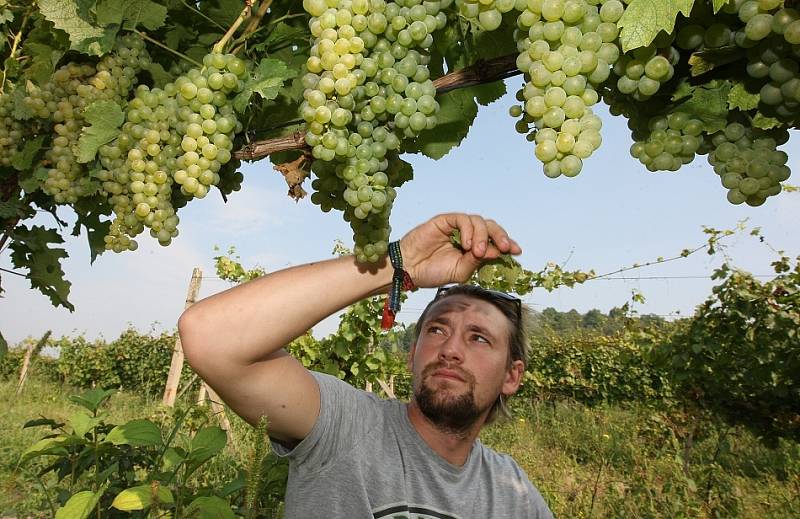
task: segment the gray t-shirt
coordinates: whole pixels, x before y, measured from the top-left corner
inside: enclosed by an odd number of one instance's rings
[[[457,467],[447,462],[428,446],[416,431],[408,418],[405,404],[396,400],[383,400],[370,393],[359,390],[332,376],[312,372],[320,387],[321,403],[320,414],[310,434],[292,450],[273,441],[274,452],[291,460],[286,497],[286,517],[292,519],[337,518],[360,519],[364,518],[463,519],[486,518],[543,519],[552,518],[551,512],[524,472],[510,456],[500,454],[476,441],[463,467]]]

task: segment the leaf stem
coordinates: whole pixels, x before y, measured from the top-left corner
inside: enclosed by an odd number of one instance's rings
[[[131,31],[147,41],[197,66],[202,68],[202,64],[182,53],[169,47],[163,43],[159,41],[136,29],[132,29]]]
[[[24,16],[24,17],[19,30],[15,36],[9,56],[6,61],[13,60],[19,47],[19,44],[22,38],[23,33],[30,17],[30,10]],[[7,77],[7,67],[5,64],[2,71],[2,82],[0,82],[0,94],[4,94],[4,89]]]
[[[191,5],[185,0],[181,0],[181,3],[186,7],[200,16],[220,29],[224,31],[225,27],[221,25],[217,22],[195,7]]]
[[[227,44],[244,21],[248,18],[252,8],[253,0],[245,0],[245,6],[237,18],[222,38],[213,47],[212,51],[216,53],[221,53]]]

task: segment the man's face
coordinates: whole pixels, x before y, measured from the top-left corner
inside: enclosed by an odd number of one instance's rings
[[[501,393],[508,395],[515,393],[521,379],[522,361],[515,361],[509,368],[509,343],[511,325],[501,311],[489,302],[465,295],[454,295],[442,299],[432,306],[419,334],[419,338],[410,353],[410,366],[413,376],[414,399],[424,415],[436,425],[451,432],[464,432],[487,413]]]

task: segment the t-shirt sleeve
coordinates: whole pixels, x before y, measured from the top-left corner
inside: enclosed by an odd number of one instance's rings
[[[330,375],[311,371],[320,389],[320,413],[309,435],[293,448],[289,448],[283,444],[273,441],[272,446],[276,455],[288,458],[298,471],[311,473],[323,470],[339,458],[350,453],[367,434],[379,427],[381,418],[377,397],[355,388],[343,381]]]

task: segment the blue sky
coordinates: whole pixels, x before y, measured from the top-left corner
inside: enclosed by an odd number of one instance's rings
[[[427,218],[445,211],[462,211],[490,216],[503,224],[525,249],[520,261],[528,268],[537,270],[551,260],[569,268],[604,272],[663,256],[668,257],[705,242],[702,225],[729,229],[747,217],[749,225],[759,227],[772,245],[794,256],[800,254],[800,233],[796,232],[800,208],[800,194],[782,194],[758,208],[729,205],[718,179],[702,156],[676,173],[650,173],[627,153],[631,139],[624,118],[610,116],[602,105],[598,110],[604,122],[602,147],[588,160],[578,178],[546,179],[529,143],[514,131],[514,122],[506,113],[514,98],[509,95],[481,111],[463,145],[438,162],[414,155],[415,179],[400,189],[392,217],[394,239]],[[71,257],[63,263],[67,278],[73,283],[71,296],[76,312],[53,308],[45,297],[29,288],[27,280],[3,274],[4,299],[0,299],[0,329],[10,343],[51,330],[57,335],[84,333],[87,337],[113,339],[129,325],[143,331],[173,328],[181,312],[192,268],[203,268],[201,298],[228,288],[228,284],[213,277],[213,246],[236,246],[245,266],[259,264],[269,271],[330,257],[336,238],[351,243],[351,230],[337,213],[322,214],[308,199],[295,203],[286,196],[286,184],[267,160],[244,166],[245,186],[224,205],[216,193],[181,210],[181,236],[167,249],[143,235],[138,252],[119,255],[105,254],[91,267],[85,238],[67,237],[66,247]],[[708,279],[633,280],[627,281],[596,281],[577,288],[535,292],[524,299],[536,309],[551,306],[561,310],[598,308],[604,312],[629,300],[632,290],[642,291],[648,301],[637,310],[661,315],[688,314],[709,295],[712,284]],[[731,240],[728,252],[737,265],[756,274],[769,274],[773,254],[756,240],[742,236]],[[688,259],[629,273],[628,277],[708,276],[721,259],[699,254]],[[422,290],[407,301],[399,319],[403,322],[415,321],[432,292]],[[800,142],[796,134],[783,148],[791,155],[789,166],[800,171],[800,159],[795,152]],[[332,318],[316,328],[317,335],[329,332],[336,323]],[[0,267],[11,268],[8,250],[0,256]],[[52,217],[42,216],[35,223],[53,225]],[[796,173],[789,183],[799,184]],[[520,79],[508,80],[516,88]],[[68,210],[61,215],[69,221]]]

